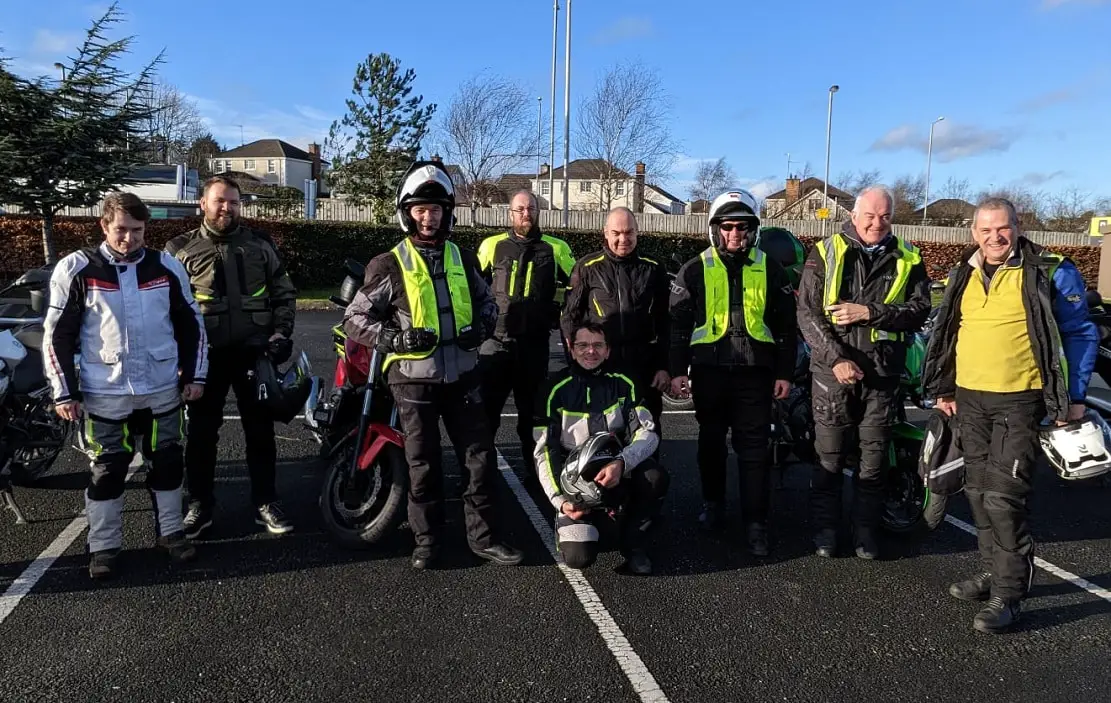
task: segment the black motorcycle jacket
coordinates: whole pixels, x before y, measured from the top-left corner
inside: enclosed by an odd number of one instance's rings
[[[535,226],[526,238],[521,238],[510,232],[489,237],[482,242],[478,250],[478,258],[482,273],[490,284],[499,313],[494,335],[498,340],[537,339],[547,342],[548,336],[558,320],[559,310],[574,262],[570,248],[563,240],[544,235]]]
[[[829,374],[839,360],[850,360],[856,363],[867,376],[900,376],[904,370],[907,346],[912,342],[911,334],[921,329],[931,310],[930,283],[924,262],[912,266],[902,303],[883,303],[896,277],[896,261],[902,254],[894,236],[888,236],[880,250],[873,254],[866,253],[851,222],[845,222],[842,233],[848,242],[838,300],[867,306],[871,315],[868,321],[845,326],[833,324],[825,309],[826,265],[816,246],[812,248],[805,263],[798,296],[798,321],[800,329],[811,350],[811,362],[813,371]],[[873,330],[898,333],[895,338],[873,341]]]
[[[669,280],[665,268],[657,261],[634,252],[627,257],[619,257],[607,247],[580,259],[572,271],[566,305],[561,317],[561,331],[565,339],[571,340],[575,329],[585,322],[599,323],[604,328],[611,347],[609,363],[612,368],[634,370],[650,378],[654,372],[667,369],[670,318],[669,313]]]
[[[743,267],[751,262],[751,249],[733,254],[718,251],[728,273],[730,307],[727,330],[722,338],[710,344],[690,344],[694,329],[705,324],[707,315],[703,264],[700,255],[685,263],[671,284],[669,373],[673,377],[687,375],[689,367],[700,365],[727,367],[761,367],[769,369],[780,381],[793,378],[796,355],[796,323],[794,290],[784,269],[775,260],[767,258],[767,276],[764,321],[776,343],[771,344],[755,340],[749,335],[744,318]]]
[[[269,237],[241,225],[232,232],[218,234],[203,224],[199,228],[170,240],[164,250],[182,262],[189,276],[196,301],[204,318],[209,344],[214,348],[263,344],[277,331],[289,338],[293,334],[297,293]]]

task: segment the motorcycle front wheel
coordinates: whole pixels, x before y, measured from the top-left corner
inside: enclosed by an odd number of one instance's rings
[[[408,484],[408,469],[403,450],[399,447],[391,444],[384,447],[370,467],[351,476],[349,470],[355,449],[353,442],[349,442],[329,459],[329,467],[323,483],[319,504],[324,525],[336,542],[345,547],[355,549],[366,549],[374,546],[396,531],[405,513]]]
[[[922,523],[929,496],[927,489],[918,474],[917,459],[921,443],[897,438],[894,441],[895,464],[888,468],[887,482],[881,516],[881,526],[885,531],[895,534],[905,534],[915,531]]]

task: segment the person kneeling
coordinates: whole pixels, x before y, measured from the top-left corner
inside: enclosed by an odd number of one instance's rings
[[[554,522],[558,548],[566,565],[577,570],[592,565],[598,553],[598,531],[593,521],[609,509],[618,514],[621,548],[629,571],[640,576],[652,573],[652,565],[645,548],[648,530],[657,517],[670,480],[666,471],[651,458],[659,443],[651,413],[644,407],[634,383],[624,375],[606,372],[602,368],[610,353],[603,329],[595,323],[585,323],[573,332],[570,368],[552,379],[546,393],[541,393],[534,423],[536,442],[534,457],[543,489],[558,513]]]

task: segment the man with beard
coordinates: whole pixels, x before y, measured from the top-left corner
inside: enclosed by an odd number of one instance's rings
[[[668,371],[669,281],[666,270],[658,261],[640,254],[637,248],[638,230],[635,215],[626,207],[617,207],[610,212],[605,223],[603,249],[580,259],[571,274],[570,290],[561,321],[561,330],[570,347],[573,331],[586,322],[601,324],[610,343],[609,370],[627,375],[636,384],[644,404],[652,415],[657,433],[660,434],[661,394],[671,386]]]
[[[235,180],[216,175],[205,182],[200,203],[205,219],[199,228],[170,240],[165,249],[183,263],[205,322],[210,348],[206,393],[188,406],[188,435],[185,458],[190,505],[185,520],[185,536],[195,540],[213,523],[216,445],[228,391],[234,389],[242,421],[256,522],[275,535],[293,530],[276,497],[276,447],[273,419],[259,402],[249,376],[260,354],[268,354],[277,364],[286,361],[292,352],[296,292],[269,237],[240,224],[240,190]]]
[[[367,267],[364,284],[345,311],[344,328],[351,340],[387,353],[382,366],[402,424],[410,480],[408,516],[416,544],[411,563],[415,569],[429,569],[438,561],[444,517],[443,456],[439,422],[443,421],[468,480],[463,496],[466,531],[471,551],[479,557],[507,567],[521,562],[520,551],[497,541],[493,482],[497,471],[493,436],[488,427],[476,376],[477,348],[492,333],[497,313],[473,253],[447,240],[451,233],[455,200],[453,183],[439,161],[417,161],[402,178],[397,197],[397,212],[402,231],[409,235],[391,250],[375,257]]]
[[[496,434],[508,395],[512,391],[517,409],[517,429],[524,463],[531,467],[534,447],[531,420],[536,394],[547,375],[550,332],[558,323],[559,311],[574,262],[570,247],[560,239],[541,234],[538,226],[539,210],[537,201],[530,191],[519,191],[510,200],[511,232],[489,237],[480,244],[478,255],[481,269],[491,283],[498,310],[498,317],[494,336],[482,345],[480,360],[483,394],[492,433]]]
[[[859,446],[859,466],[853,499],[854,546],[857,557],[870,560],[878,558],[876,534],[883,503],[883,468],[896,414],[897,392],[913,333],[925,323],[931,307],[928,275],[921,254],[914,245],[894,235],[891,228],[895,198],[883,185],[862,190],[842,231],[817,242],[806,261],[799,288],[798,314],[800,329],[811,350],[812,390],[816,450],[820,461],[812,476],[811,493],[815,551],[819,557],[835,556],[838,524],[840,520],[843,470],[854,441]]]

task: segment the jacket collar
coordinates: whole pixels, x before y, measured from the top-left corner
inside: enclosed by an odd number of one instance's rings
[[[108,245],[106,241],[102,241],[99,247],[99,251],[111,266],[129,266],[138,264],[144,257],[146,253],[146,247],[141,248],[133,258],[126,259],[122,258],[113,250]]]
[[[1016,240],[1010,256],[1006,262],[1006,266],[1015,267],[1023,265],[1028,256],[1035,257],[1042,252],[1043,248],[1020,235]],[[960,260],[975,269],[983,269],[983,255],[979,246],[975,244],[965,249]]]
[[[851,220],[846,220],[843,224],[841,232],[849,243],[849,244],[863,249],[867,245],[864,245],[856,229]],[[896,237],[892,228],[879,244],[883,246],[883,251],[886,252],[890,251],[896,247]]]

